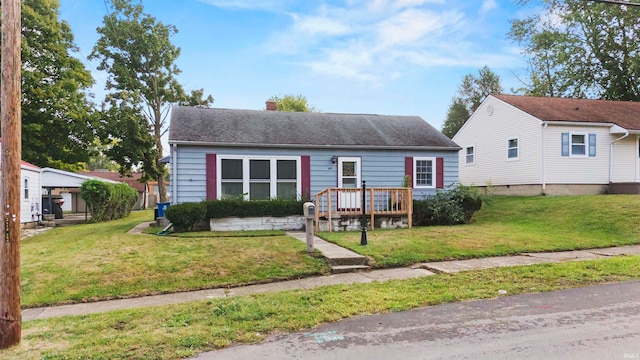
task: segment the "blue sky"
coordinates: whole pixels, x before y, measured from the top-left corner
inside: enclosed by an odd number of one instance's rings
[[[533,10],[513,4],[512,0],[350,0],[143,0],[145,11],[165,23],[175,25],[179,31],[171,41],[182,50],[176,65],[183,71],[178,78],[187,90],[203,88],[215,98],[214,107],[240,109],[264,109],[266,100],[274,95],[304,94],[311,105],[324,112],[349,113],[364,113],[420,116],[440,130],[453,95],[465,74],[476,73],[485,64],[500,76],[506,91],[519,86],[516,76],[524,74],[525,63],[516,46],[505,37],[511,20]],[[101,26],[110,0],[60,0],[60,18],[69,22],[80,50],[77,55],[94,74],[97,100],[102,100],[107,75],[96,72],[96,64],[85,60],[98,38],[95,28]]]

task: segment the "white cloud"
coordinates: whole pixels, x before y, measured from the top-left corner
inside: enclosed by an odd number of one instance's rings
[[[498,6],[495,0],[484,0],[480,11],[482,13],[486,13],[498,7]]]
[[[291,14],[294,20],[293,31],[305,33],[311,35],[341,35],[350,32],[350,27],[347,25],[336,20],[323,16],[301,16],[297,14]]]
[[[339,5],[322,5],[288,13],[293,21],[271,37],[266,45],[273,55],[282,54],[287,62],[294,63],[322,75],[359,81],[377,85],[411,72],[413,68],[448,67],[480,67],[486,65],[491,67],[509,64],[514,55],[505,50],[488,50],[477,37],[479,26],[493,26],[489,23],[483,24],[483,19],[477,19],[477,7],[440,0],[346,0]],[[482,11],[487,11],[497,6],[495,0],[482,0]],[[212,1],[231,1],[227,0],[207,0]]]
[[[380,38],[383,43],[394,44],[404,44],[416,42],[421,39],[426,35],[432,34],[441,30],[448,25],[453,25],[460,21],[462,17],[461,14],[451,13],[437,14],[432,12],[417,10],[408,10],[402,12],[391,18],[380,23],[378,31]]]
[[[276,12],[281,11],[289,1],[287,0],[198,0],[207,4],[222,8],[235,9],[245,9],[264,10],[268,10]]]

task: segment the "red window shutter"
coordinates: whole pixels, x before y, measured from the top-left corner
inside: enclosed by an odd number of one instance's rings
[[[310,156],[301,156],[301,184],[302,198],[307,200],[311,200],[310,195],[311,197],[311,190],[310,167]]]
[[[444,159],[442,158],[436,158],[436,188],[440,189],[444,188]]]
[[[217,200],[217,167],[216,154],[206,154],[206,200]]]
[[[412,189],[414,184],[413,179],[413,157],[405,157],[405,175],[410,177],[409,184],[409,185]]]

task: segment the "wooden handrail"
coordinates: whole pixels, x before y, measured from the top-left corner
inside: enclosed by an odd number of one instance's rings
[[[409,228],[412,226],[412,215],[413,201],[412,188],[398,188],[387,187],[383,188],[367,188],[365,199],[365,213],[370,219],[370,225],[373,230],[375,221],[375,216],[386,215],[407,215]],[[328,221],[329,231],[333,231],[331,218],[336,215],[355,217],[362,216],[362,188],[335,188],[328,188],[316,194],[315,198],[316,210],[316,221],[315,230],[319,231],[319,219],[325,217]]]

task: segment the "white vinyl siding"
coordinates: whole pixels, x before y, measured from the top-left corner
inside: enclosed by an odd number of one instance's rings
[[[34,169],[30,167],[22,166],[21,168],[22,188],[20,214],[20,223],[34,222],[38,220],[38,215],[41,211],[41,189],[40,172],[38,169]]]
[[[609,184],[609,147],[613,139],[608,127],[583,127],[555,125],[547,127],[545,134],[546,159],[545,176],[546,184]],[[563,134],[569,133],[571,139],[571,135],[580,134],[584,135],[585,147],[586,155],[577,155],[563,156],[561,147],[563,143],[562,138]],[[592,157],[588,157],[589,147],[589,134],[595,134],[597,140],[595,151],[596,156]],[[569,141],[570,147],[574,146],[574,142]]]
[[[639,158],[640,152],[638,148],[638,140],[636,135],[630,135],[620,140],[615,142],[613,146],[613,159],[611,169],[611,182],[635,182],[640,180]],[[623,134],[614,134],[611,141],[621,137]]]
[[[465,185],[475,185],[479,186],[492,185],[540,184],[542,163],[541,149],[542,135],[542,123],[536,118],[508,104],[493,97],[488,97],[479,108],[475,111],[467,122],[452,139],[463,148],[473,145],[475,150],[475,166],[466,166],[465,156],[461,155],[459,160],[460,182]],[[508,161],[506,140],[518,135],[518,161]],[[489,106],[493,107],[493,112],[486,111]]]

